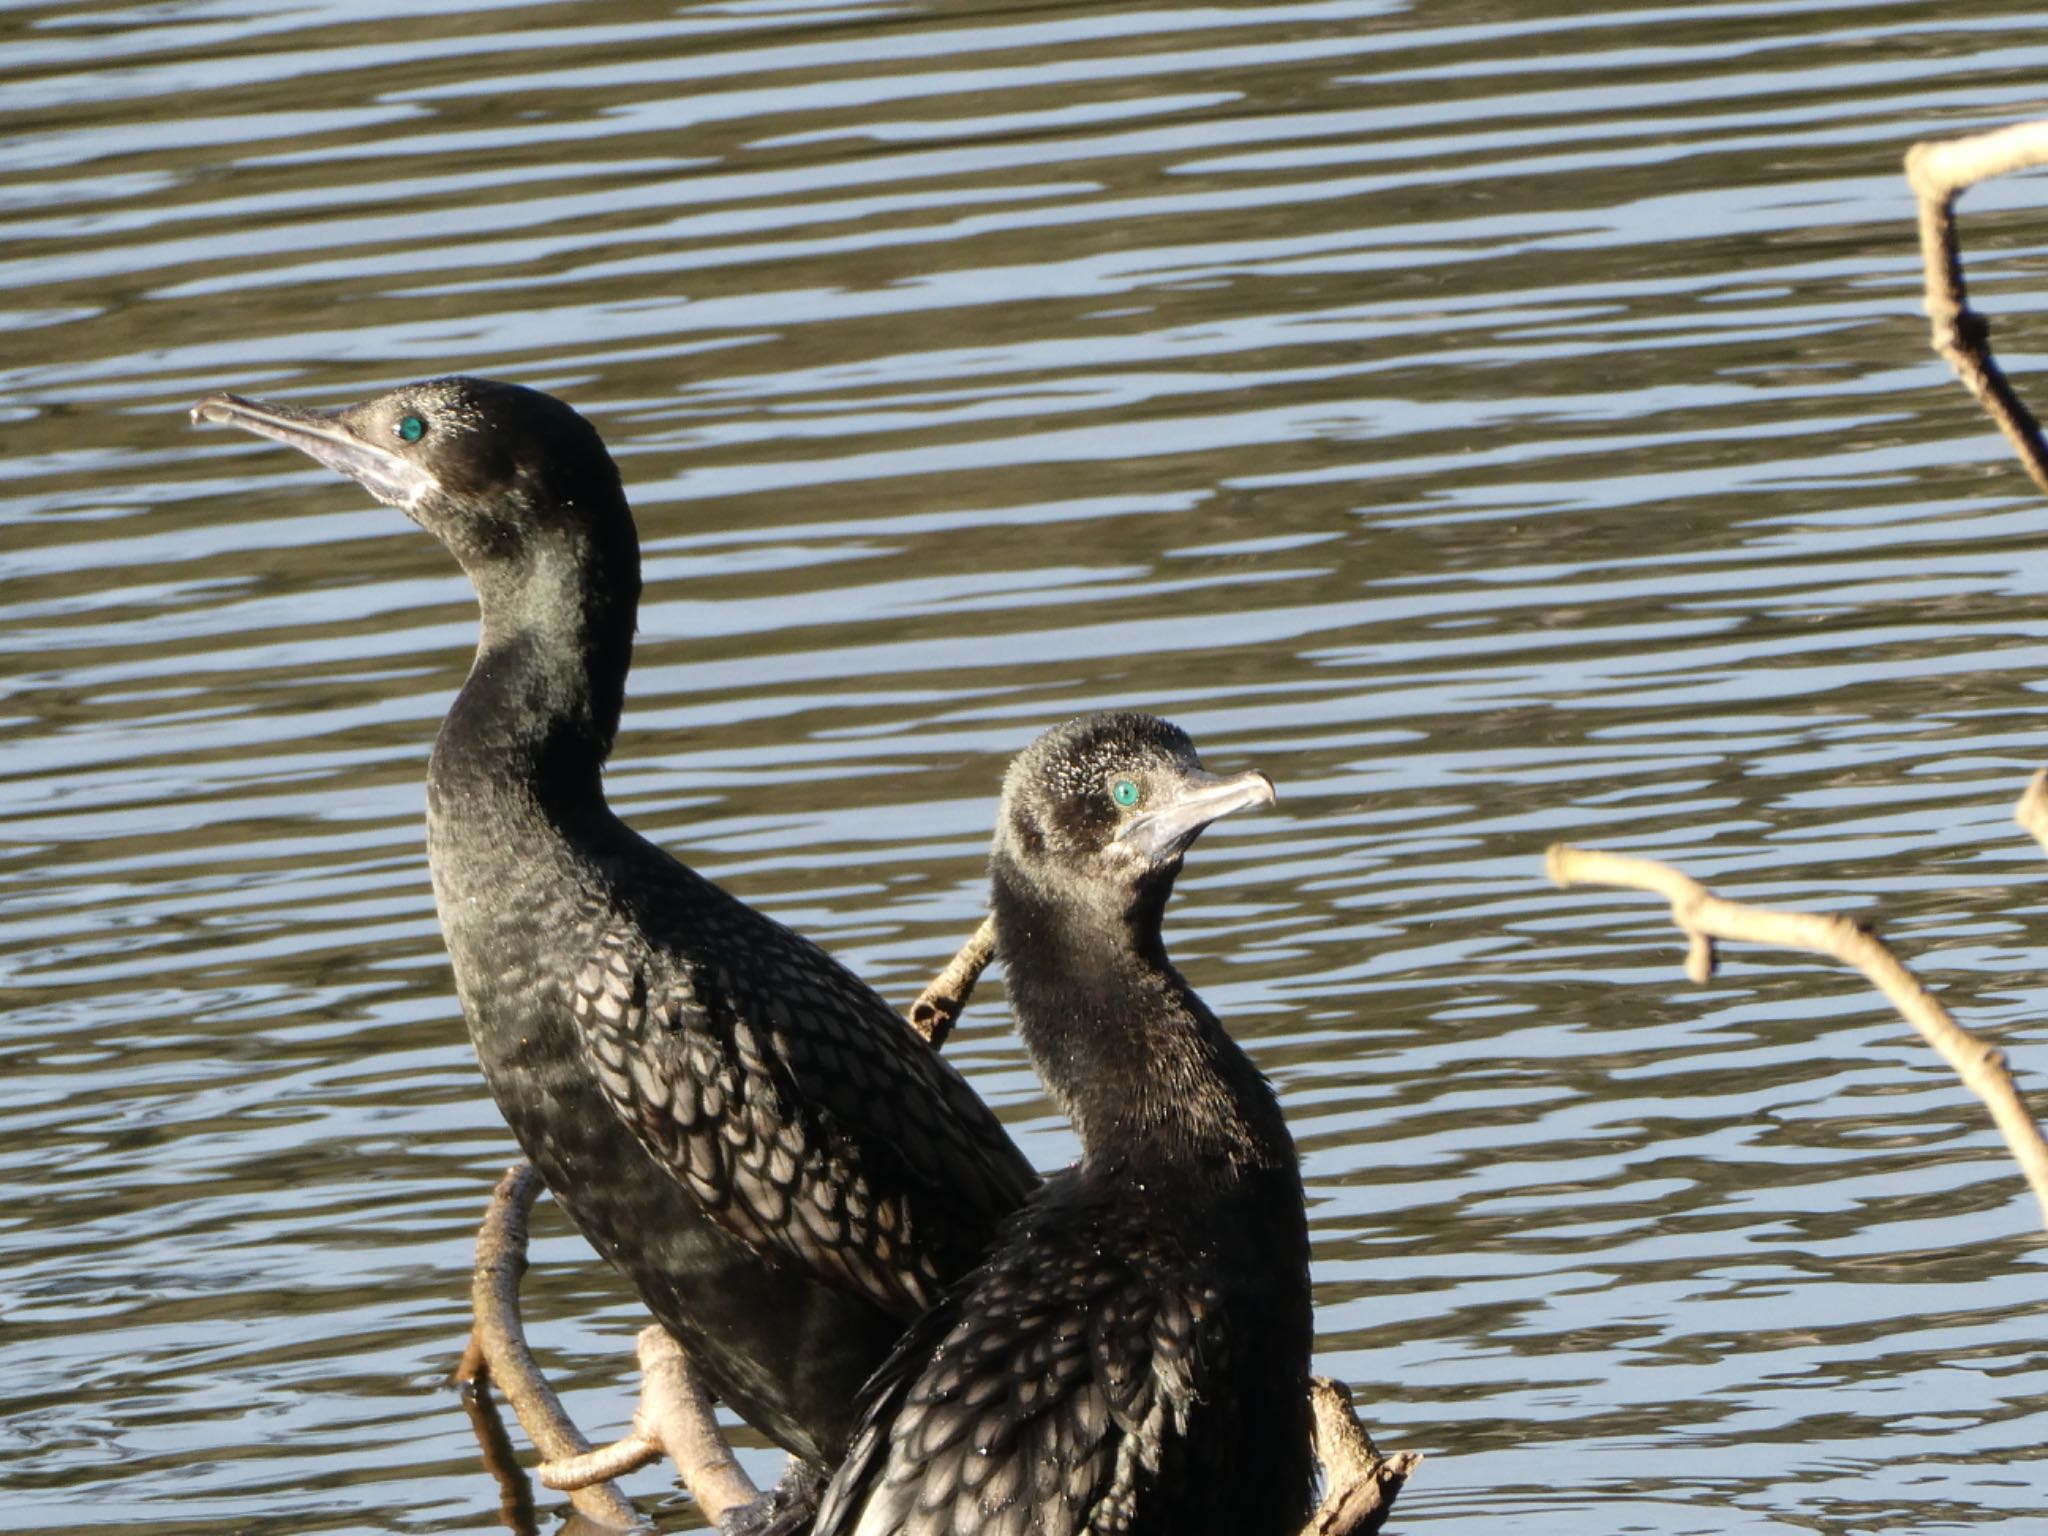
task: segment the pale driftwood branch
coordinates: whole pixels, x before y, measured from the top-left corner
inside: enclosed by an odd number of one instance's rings
[[[638,1354],[643,1374],[641,1397],[631,1433],[610,1445],[567,1460],[542,1462],[535,1473],[547,1487],[569,1490],[617,1477],[667,1457],[677,1466],[679,1476],[709,1520],[718,1524],[729,1512],[755,1502],[761,1494],[739,1463],[717,1424],[713,1398],[681,1345],[660,1325],[649,1325],[638,1336]]]
[[[1315,1377],[1311,1385],[1316,1453],[1325,1471],[1325,1493],[1301,1536],[1373,1536],[1387,1519],[1398,1494],[1423,1457],[1410,1450],[1383,1457],[1355,1413],[1348,1385],[1326,1377]]]
[[[936,1049],[942,1047],[970,998],[978,980],[994,956],[995,944],[993,919],[984,919],[973,935],[922,992],[907,1014],[910,1025]]]
[[[1916,143],[1906,155],[1906,176],[1916,196],[1925,279],[1925,306],[1932,325],[1932,343],[1998,426],[2039,488],[2048,494],[2048,449],[2035,418],[2013,389],[1991,353],[1988,322],[1968,306],[1953,201],[1964,190],[1980,181],[2048,163],[2048,121],[2036,121],[1959,139]]]
[[[589,1453],[591,1447],[568,1416],[526,1347],[517,1292],[527,1266],[528,1215],[542,1184],[533,1166],[523,1161],[512,1166],[498,1182],[478,1237],[472,1292],[475,1327],[463,1362],[473,1386],[478,1362],[502,1392],[542,1457],[557,1460]],[[569,1491],[572,1504],[586,1518],[615,1528],[632,1529],[643,1524],[633,1507],[610,1482],[598,1481]]]
[[[715,1523],[730,1511],[754,1502],[762,1494],[743,1469],[717,1422],[713,1397],[682,1346],[659,1325],[649,1325],[639,1336],[639,1354],[643,1369],[643,1404],[636,1416],[636,1427],[655,1438],[679,1469],[698,1504]]]
[[[586,1520],[613,1528],[636,1528],[644,1524],[611,1480],[669,1456],[686,1486],[712,1521],[760,1497],[719,1430],[711,1397],[681,1347],[664,1329],[651,1325],[639,1335],[639,1356],[643,1374],[641,1401],[629,1435],[595,1450],[569,1418],[532,1358],[524,1338],[517,1288],[526,1268],[527,1217],[541,1182],[529,1163],[514,1164],[496,1187],[479,1234],[472,1300],[477,1322],[457,1378],[478,1386],[483,1375],[496,1382],[543,1459],[536,1472],[543,1485],[569,1494],[573,1506]],[[517,1471],[494,1467],[502,1483]]]
[[[557,1460],[544,1460],[535,1467],[535,1476],[542,1485],[557,1491],[571,1492],[615,1479],[662,1460],[664,1449],[658,1441],[641,1435],[636,1427],[624,1437],[580,1454]]]
[[[1713,974],[1713,940],[1751,942],[1823,953],[1860,970],[1943,1057],[1987,1107],[2040,1204],[2048,1225],[2048,1146],[2018,1092],[2002,1052],[1966,1031],[1869,928],[1843,916],[1766,910],[1716,896],[1688,875],[1655,860],[1554,845],[1546,855],[1549,875],[1558,886],[1600,885],[1633,888],[1661,895],[1671,903],[1671,917],[1692,945],[1687,972],[1698,982]]]

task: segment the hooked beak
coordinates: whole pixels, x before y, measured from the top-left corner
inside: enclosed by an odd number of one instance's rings
[[[296,448],[324,465],[361,484],[380,501],[413,513],[427,496],[441,488],[427,471],[398,452],[364,441],[345,424],[346,411],[312,409],[255,401],[223,392],[204,397],[190,409],[194,424],[216,423],[236,427]]]
[[[1132,848],[1150,864],[1163,864],[1183,854],[1205,827],[1222,816],[1253,805],[1273,805],[1278,801],[1272,781],[1262,772],[1253,771],[1225,778],[1198,770],[1185,774],[1157,804],[1129,820],[1112,841]]]

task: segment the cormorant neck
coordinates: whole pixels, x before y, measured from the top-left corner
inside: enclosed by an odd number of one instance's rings
[[[992,863],[992,907],[1007,986],[1019,1031],[1042,1077],[1082,1139],[1085,1163],[1159,1172],[1294,1168],[1293,1148],[1270,1086],[1166,957],[1159,923],[1171,876],[1153,882],[1155,888],[1108,899],[1108,892],[1037,879],[1010,854],[999,849]]]
[[[581,530],[536,533],[513,556],[481,562],[468,570],[480,602],[482,622],[476,660],[436,742],[431,776],[438,784],[518,788],[564,811],[602,803],[599,773],[611,750],[620,720],[640,588],[637,540],[607,548]]]

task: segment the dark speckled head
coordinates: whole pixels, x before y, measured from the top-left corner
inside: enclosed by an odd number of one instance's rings
[[[482,650],[502,658],[516,650],[526,659],[518,678],[501,665],[489,670],[517,697],[483,703],[466,689],[456,713],[492,715],[497,741],[508,731],[559,746],[562,720],[602,758],[616,731],[640,588],[638,539],[617,470],[596,430],[567,404],[519,384],[452,376],[409,384],[353,406],[319,410],[216,393],[192,407],[193,421],[234,426],[294,447],[400,509],[448,547],[473,582],[482,608]]]
[[[1200,1166],[1211,1154],[1241,1165],[1261,1162],[1286,1139],[1268,1089],[1167,958],[1162,923],[1183,855],[1202,830],[1223,814],[1276,799],[1269,779],[1255,771],[1224,778],[1205,772],[1186,733],[1148,714],[1118,712],[1086,716],[1050,731],[1018,756],[1006,780],[998,833],[991,859],[991,912],[1015,1024],[1048,1090],[1076,1127],[1087,1159],[1142,1160],[1152,1168]]]
[[[523,552],[550,533],[608,542],[632,531],[616,468],[595,429],[568,405],[548,395],[516,384],[453,375],[410,384],[352,406],[315,410],[216,393],[192,408],[194,422],[227,424],[288,444],[364,486],[379,501],[398,507],[444,542],[472,574]]]
[[[1071,874],[1129,884],[1155,873],[1171,873],[1200,832],[1215,819],[1246,806],[1275,803],[1272,781],[1257,771],[1224,778],[1205,772],[1190,737],[1170,722],[1139,712],[1103,712],[1079,718],[1048,731],[1016,758],[1006,776],[997,847],[1025,864],[1054,865]]]

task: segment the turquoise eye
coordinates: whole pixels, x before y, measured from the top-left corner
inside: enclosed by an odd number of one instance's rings
[[[423,418],[415,414],[408,414],[398,421],[395,428],[397,435],[406,443],[417,443],[426,432],[426,424]]]
[[[1137,804],[1141,796],[1140,786],[1133,780],[1128,778],[1120,778],[1114,782],[1111,788],[1112,797],[1117,805],[1128,808]]]

